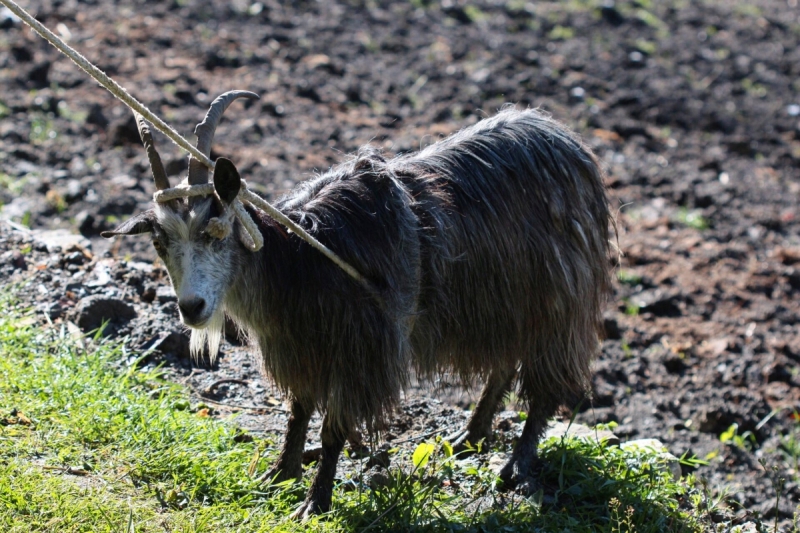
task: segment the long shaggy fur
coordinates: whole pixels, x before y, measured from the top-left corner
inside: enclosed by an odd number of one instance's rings
[[[265,237],[265,247],[253,258],[242,248],[239,273],[226,298],[226,311],[240,321],[260,348],[265,372],[283,389],[309,408],[322,409],[343,432],[364,421],[370,429],[379,427],[398,399],[412,364],[424,376],[452,370],[468,380],[496,369],[519,370],[520,395],[529,402],[545,397],[555,406],[586,390],[591,359],[597,351],[601,309],[609,284],[607,267],[609,214],[600,172],[592,154],[576,138],[539,111],[507,109],[417,153],[387,161],[373,148],[362,149],[352,160],[300,185],[276,206],[365,275],[379,292],[377,300],[323,256],[261,214],[252,213]]]
[[[132,218],[105,236],[151,232],[175,288],[183,322],[194,328],[190,346],[195,354],[207,343],[216,355],[226,312],[259,348],[264,371],[290,396],[291,410],[283,450],[266,479],[284,480],[301,476],[303,447],[312,411],[323,410],[322,453],[317,473],[298,517],[328,510],[337,462],[348,433],[363,424],[372,432],[382,428],[413,368],[424,377],[452,371],[468,382],[481,377],[487,383],[459,444],[490,437],[492,419],[504,395],[514,384],[529,407],[523,433],[499,477],[511,486],[527,482],[546,423],[560,405],[585,393],[591,360],[597,351],[602,306],[610,285],[608,270],[609,212],[600,170],[592,154],[568,131],[538,111],[507,109],[417,153],[386,160],[376,149],[365,147],[354,158],[303,184],[279,201],[276,207],[360,272],[369,282],[360,284],[304,241],[259,212],[250,212],[264,239],[263,249],[253,254],[241,244],[242,228],[218,219],[225,207],[212,197],[173,201]],[[214,184],[220,199],[238,192],[239,176],[232,164],[216,165]]]

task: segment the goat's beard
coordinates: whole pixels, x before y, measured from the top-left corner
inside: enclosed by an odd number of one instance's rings
[[[216,361],[223,334],[225,321],[225,315],[221,308],[218,308],[209,320],[204,328],[200,329],[191,328],[190,345],[190,352],[194,361],[198,361],[202,358],[204,347],[208,345],[209,362],[213,365]]]

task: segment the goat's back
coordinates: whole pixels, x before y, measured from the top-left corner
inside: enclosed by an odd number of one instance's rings
[[[528,398],[546,393],[564,400],[567,393],[580,392],[587,382],[589,362],[597,350],[602,303],[610,285],[608,273],[609,212],[600,170],[592,153],[564,128],[538,111],[508,108],[416,154],[395,159],[391,165],[416,200],[415,209],[422,224],[422,266],[419,311],[412,338],[418,368],[423,374],[452,369],[467,379],[498,367],[521,368],[522,393]]]

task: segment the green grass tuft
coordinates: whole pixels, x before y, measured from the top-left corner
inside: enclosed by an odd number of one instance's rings
[[[301,483],[286,483],[265,491],[248,474],[263,472],[275,456],[275,444],[269,440],[239,441],[234,423],[208,417],[190,407],[185,390],[162,380],[157,371],[147,371],[122,363],[134,359],[124,345],[72,338],[65,328],[36,326],[34,317],[16,308],[13,299],[0,295],[0,307],[7,310],[0,319],[0,532],[203,532],[332,531],[619,531],[634,528],[638,532],[698,531],[698,520],[679,507],[694,489],[673,480],[661,457],[644,452],[602,447],[590,441],[551,439],[540,448],[545,461],[540,490],[529,498],[496,491],[497,476],[482,461],[454,457],[450,445],[441,440],[425,443],[414,457],[411,451],[396,452],[386,483],[372,491],[359,481],[360,465],[336,488],[332,513],[303,525],[287,519],[307,490],[311,471]]]

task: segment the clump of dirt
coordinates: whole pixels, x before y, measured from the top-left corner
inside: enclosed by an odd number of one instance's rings
[[[789,523],[800,499],[796,462],[800,397],[800,307],[800,212],[800,12],[793,1],[726,2],[434,2],[386,3],[308,2],[154,3],[95,1],[91,5],[47,0],[38,4],[36,15],[180,131],[189,133],[215,95],[235,87],[261,93],[261,101],[234,105],[219,128],[211,155],[231,157],[251,185],[269,199],[370,141],[392,154],[415,150],[507,104],[542,107],[577,130],[602,160],[617,218],[621,256],[614,296],[606,316],[607,339],[596,365],[593,398],[577,416],[583,423],[615,422],[622,438],[657,437],[676,455],[694,455],[709,462],[695,471],[718,493],[726,487],[737,511]],[[252,431],[281,431],[287,415],[232,330],[218,365],[193,365],[164,272],[145,239],[103,241],[98,233],[148,206],[154,189],[130,112],[5,11],[0,12],[0,190],[1,216],[36,229],[34,234],[0,224],[0,277],[23,282],[20,294],[48,320],[92,327],[108,318],[107,334],[128,335],[136,348],[150,351],[151,364],[166,362],[173,376],[210,402],[251,407],[240,421]],[[434,401],[420,390],[411,391],[390,437],[401,439],[462,425],[474,395],[443,382]],[[155,135],[173,182],[186,172],[186,158],[159,134]],[[40,231],[66,228],[83,236],[77,241]],[[785,478],[779,507],[773,480]]]

